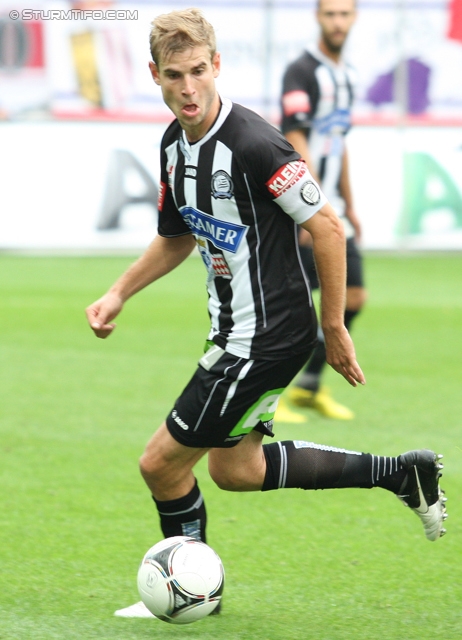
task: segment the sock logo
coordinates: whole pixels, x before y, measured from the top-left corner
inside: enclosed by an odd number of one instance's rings
[[[308,448],[315,449],[323,451],[327,451],[341,453],[350,454],[360,456],[363,454],[360,452],[329,446],[316,444],[312,442],[300,441],[293,441],[293,444],[296,449]]]

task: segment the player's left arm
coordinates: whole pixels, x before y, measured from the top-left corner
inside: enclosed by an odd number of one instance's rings
[[[361,224],[356,214],[354,204],[350,178],[349,157],[347,149],[345,148],[342,160],[342,164],[339,187],[340,194],[345,202],[345,215],[351,224],[354,230],[356,242],[359,244],[361,240]]]
[[[359,384],[365,384],[365,377],[357,361],[353,342],[344,324],[344,316],[346,289],[346,245],[343,225],[330,204],[326,202],[319,210],[301,225],[305,229],[311,234],[313,241],[313,249],[320,286],[321,300],[320,298],[321,324],[325,338],[327,362],[353,386]]]

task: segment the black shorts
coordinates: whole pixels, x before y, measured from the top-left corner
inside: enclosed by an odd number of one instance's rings
[[[347,277],[347,287],[364,287],[362,257],[358,249],[354,238],[348,238],[346,245]],[[319,284],[312,248],[304,246],[299,249],[301,249],[302,261],[312,289],[319,289]]]
[[[174,439],[186,446],[201,448],[222,448],[233,447],[248,433],[254,429],[266,435],[272,436],[273,419],[279,397],[283,391],[306,363],[310,355],[310,351],[302,353],[287,360],[277,361],[249,360],[229,354],[216,345],[208,350],[199,362],[198,368],[178,399],[166,420],[167,427]]]

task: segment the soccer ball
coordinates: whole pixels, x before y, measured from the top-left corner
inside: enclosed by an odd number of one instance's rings
[[[224,586],[224,569],[220,558],[209,545],[190,537],[176,536],[162,540],[149,549],[143,558],[138,572],[137,583],[140,596],[144,604],[155,617],[168,623],[183,624],[194,622],[210,614],[217,606],[220,601]]]

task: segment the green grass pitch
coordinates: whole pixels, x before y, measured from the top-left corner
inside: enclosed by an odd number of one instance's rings
[[[118,330],[106,341],[97,340],[87,327],[83,308],[100,296],[132,259],[124,258],[68,258],[0,256],[0,640],[150,640],[156,638],[198,640],[387,640],[458,639],[462,638],[462,329],[462,255],[365,257],[369,302],[353,329],[358,359],[368,379],[366,387],[353,389],[330,369],[325,377],[336,398],[356,411],[356,420],[342,424],[308,412],[306,425],[276,424],[276,439],[301,439],[388,455],[426,446],[444,454],[443,486],[448,496],[448,536],[434,543],[426,541],[419,519],[384,490],[346,490],[310,492],[290,490],[256,494],[233,494],[220,491],[208,478],[205,460],[196,469],[209,511],[209,542],[223,558],[226,574],[223,615],[179,627],[152,620],[114,618],[114,610],[137,601],[136,572],[143,553],[161,537],[155,509],[137,470],[138,458],[152,432],[160,424],[199,359],[208,327],[203,266],[193,257],[174,272],[130,301],[118,320]]]

